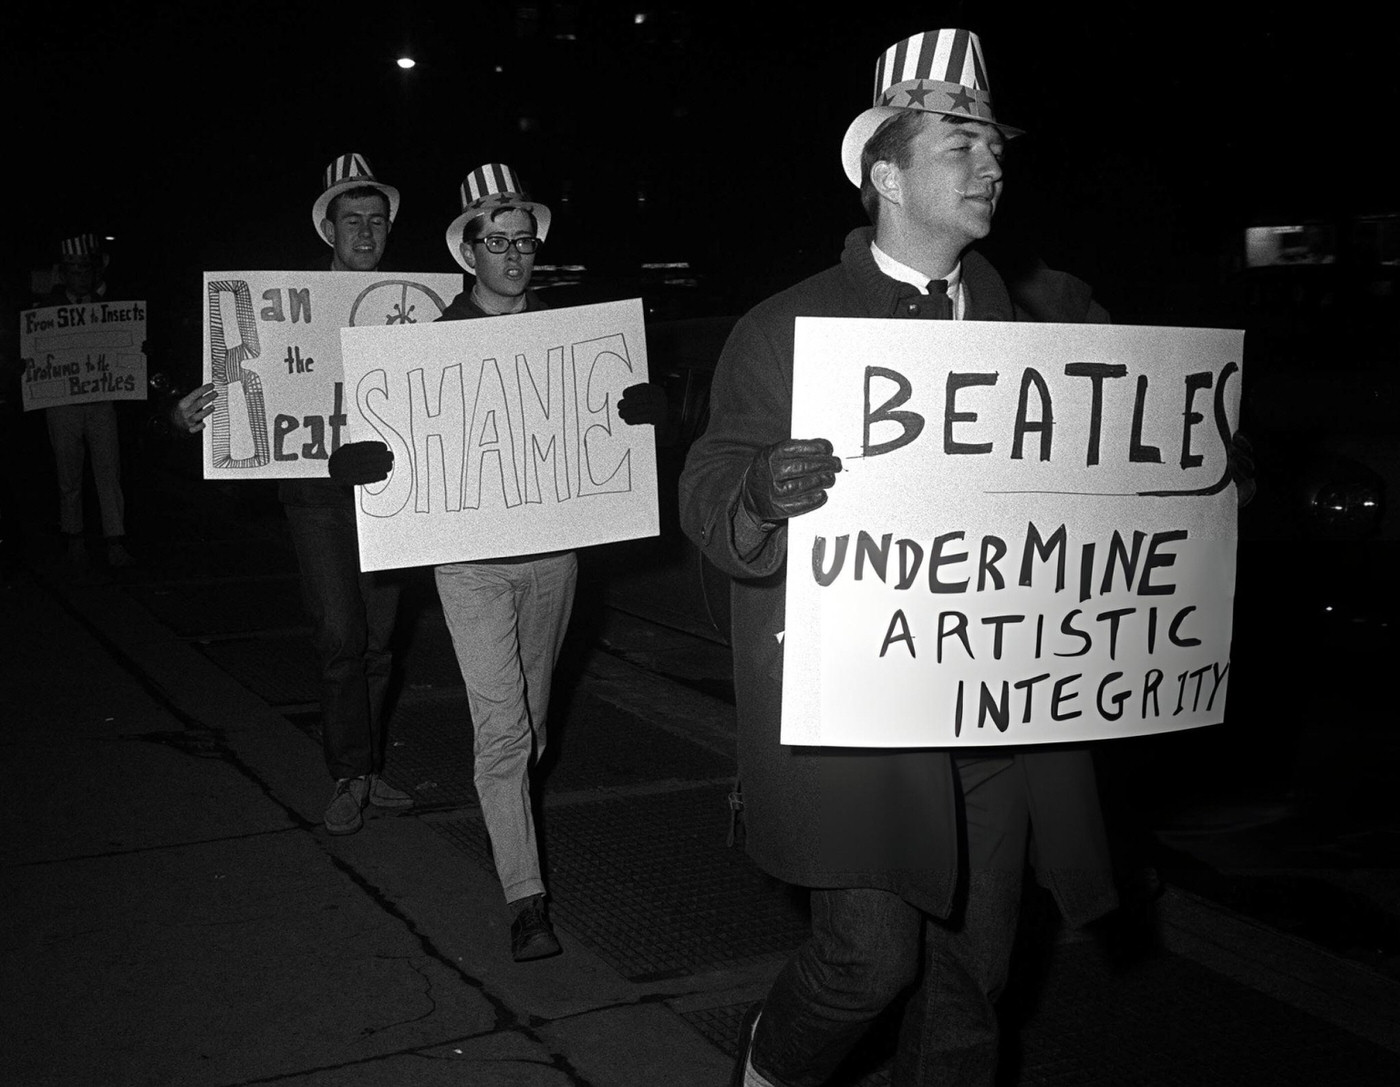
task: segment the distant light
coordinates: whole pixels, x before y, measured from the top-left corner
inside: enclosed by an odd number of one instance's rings
[[[401,57],[396,62],[398,67],[405,70],[415,67],[416,62],[411,57]]]
[[[499,64],[494,67],[494,73],[500,74],[504,72],[503,66]]]
[[[108,242],[113,242],[116,240],[115,236],[109,235],[104,236],[104,240]]]
[[[648,13],[644,12],[639,12],[634,15],[634,25],[640,25],[648,21]]]

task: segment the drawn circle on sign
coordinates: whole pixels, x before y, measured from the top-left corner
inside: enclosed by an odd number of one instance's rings
[[[410,280],[388,280],[374,283],[361,292],[352,305],[349,323],[351,327],[360,326],[427,323],[435,320],[446,307],[440,297],[429,286]]]

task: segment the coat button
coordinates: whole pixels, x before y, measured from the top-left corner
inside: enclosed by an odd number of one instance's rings
[[[920,314],[920,305],[916,302],[909,302],[907,308],[908,315],[916,317]]]

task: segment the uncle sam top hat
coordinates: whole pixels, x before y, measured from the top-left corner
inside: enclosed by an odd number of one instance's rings
[[[503,164],[485,164],[470,172],[462,183],[460,189],[463,211],[448,227],[445,235],[447,244],[454,259],[466,271],[476,274],[460,254],[466,226],[471,220],[501,208],[517,208],[531,213],[536,221],[538,238],[541,242],[545,240],[551,220],[550,210],[544,205],[530,199],[518,176],[512,168]]]
[[[110,259],[109,255],[105,250],[101,239],[96,233],[84,233],[62,239],[59,244],[59,258],[61,262],[83,257],[100,258],[105,268]]]
[[[389,220],[392,225],[401,200],[398,190],[377,180],[367,160],[359,153],[351,152],[335,158],[325,169],[323,180],[324,191],[313,205],[312,214],[314,230],[328,245],[333,244],[322,234],[321,225],[328,215],[330,205],[336,196],[351,189],[362,187],[371,187],[385,194],[389,209]]]
[[[860,165],[864,146],[885,120],[905,110],[920,110],[941,115],[985,122],[995,126],[1008,138],[1022,134],[1023,130],[1001,124],[996,118],[978,35],[963,29],[941,29],[916,34],[891,46],[877,60],[873,106],[859,115],[850,125],[842,142],[842,162],[847,177],[854,185],[861,186]]]

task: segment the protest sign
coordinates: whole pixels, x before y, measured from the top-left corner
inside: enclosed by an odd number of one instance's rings
[[[641,300],[635,300],[396,329],[355,327],[341,333],[351,440],[381,440],[393,451],[394,465],[388,480],[357,489],[357,524],[363,571],[528,554],[656,535],[658,528],[654,427],[623,424],[614,410],[625,387],[648,380]]]
[[[1242,331],[1109,326],[798,318],[796,336],[792,434],[830,438],[844,465],[824,507],[788,521],[782,743],[863,747],[976,747],[1077,741],[1169,731],[1217,723],[1223,716],[1230,663],[1237,499],[1226,462],[1238,412]]]
[[[461,273],[400,273],[237,271],[204,273],[204,380],[216,386],[215,406],[204,431],[203,453],[205,479],[326,477],[328,456],[344,441],[345,398],[340,355],[339,329],[356,325],[403,326],[433,321],[461,289]]]
[[[145,300],[102,301],[35,308],[20,314],[20,356],[23,361],[22,402],[25,411],[64,405],[104,400],[144,400],[148,396],[145,352],[147,308]]]

